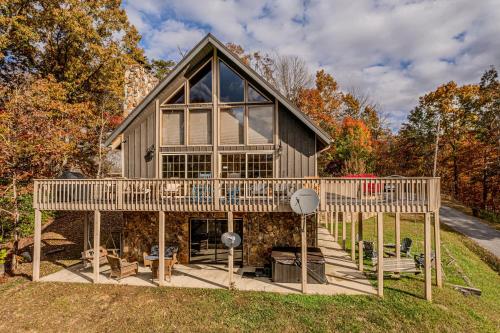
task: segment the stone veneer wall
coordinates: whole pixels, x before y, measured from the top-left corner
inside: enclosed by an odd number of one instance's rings
[[[260,266],[270,263],[271,250],[273,246],[300,246],[300,217],[290,213],[234,213],[234,219],[243,218],[243,256],[245,265]],[[124,247],[124,255],[131,260],[142,260],[143,251],[148,252],[152,245],[158,244],[158,213],[152,212],[125,212],[124,217],[124,227],[123,231]],[[166,245],[179,245],[179,262],[184,263],[189,263],[189,219],[194,218],[226,218],[224,213],[194,213],[167,212],[165,223]],[[311,219],[308,224],[308,245],[313,246],[316,242],[316,228]]]
[[[142,100],[158,83],[160,81],[146,69],[142,65],[136,64],[128,67],[125,72],[124,97],[124,103],[123,108],[124,116],[127,116]]]

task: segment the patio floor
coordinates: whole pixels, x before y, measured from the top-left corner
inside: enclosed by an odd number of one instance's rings
[[[326,260],[325,270],[329,284],[308,284],[309,293],[314,294],[332,295],[341,294],[359,294],[376,295],[376,291],[364,274],[360,273],[348,254],[342,250],[325,228],[318,228],[318,244],[322,251]],[[171,281],[166,281],[166,287],[209,288],[226,288],[228,284],[228,274],[227,267],[220,265],[185,265],[177,264],[174,269]],[[283,293],[301,293],[301,283],[273,283],[270,278],[243,277],[243,271],[252,271],[251,267],[235,269],[235,288],[239,290],[263,291]],[[79,264],[41,278],[41,282],[63,282],[92,283],[92,268],[84,268]],[[142,286],[157,286],[157,280],[151,281],[152,275],[150,269],[140,266],[138,275],[125,278],[119,281],[108,278],[109,266],[101,266],[100,283]]]

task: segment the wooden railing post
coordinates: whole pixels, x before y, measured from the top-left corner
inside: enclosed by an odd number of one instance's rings
[[[218,178],[213,180],[213,199],[214,209],[215,211],[219,211],[220,209],[220,181]]]
[[[123,181],[121,180],[117,180],[116,183],[116,194],[117,196],[116,201],[117,209],[119,210],[123,210],[123,197],[124,193],[123,188]]]
[[[326,183],[325,179],[320,179],[319,183],[320,187],[320,209],[321,211],[325,211],[327,202],[326,201]]]
[[[432,278],[431,273],[431,222],[430,213],[425,213],[424,216],[424,270],[425,292],[425,299],[430,302],[432,299],[431,282]]]
[[[384,271],[383,269],[384,265],[383,260],[384,260],[383,256],[384,252],[383,243],[383,213],[378,213],[377,216],[377,258],[377,266],[378,296],[383,297],[384,287]]]
[[[93,280],[94,284],[99,282],[100,269],[99,265],[100,249],[100,228],[101,216],[101,212],[95,209],[94,214],[94,226],[93,253],[94,251],[93,258]]]

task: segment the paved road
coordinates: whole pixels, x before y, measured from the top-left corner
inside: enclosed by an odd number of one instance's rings
[[[488,250],[500,258],[500,232],[492,228],[477,218],[463,213],[455,209],[443,205],[440,210],[440,219],[442,223],[467,236],[478,243],[479,245]]]

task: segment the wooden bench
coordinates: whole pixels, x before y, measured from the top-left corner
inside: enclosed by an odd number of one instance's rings
[[[421,270],[417,266],[414,259],[410,258],[403,258],[399,259],[395,258],[384,258],[383,263],[383,272],[402,273],[421,273]],[[378,266],[377,258],[374,258],[374,270],[376,270]]]

